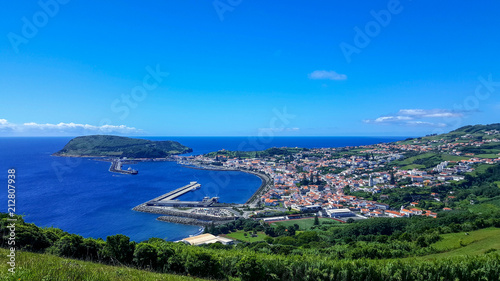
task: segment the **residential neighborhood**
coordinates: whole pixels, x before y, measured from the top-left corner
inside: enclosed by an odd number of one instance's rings
[[[398,217],[421,216],[436,217],[438,211],[451,211],[447,204],[456,198],[451,194],[440,192],[428,192],[427,201],[431,200],[436,204],[421,204],[422,195],[417,195],[407,198],[409,202],[397,205],[391,203],[391,195],[389,191],[396,189],[410,189],[433,190],[463,180],[467,173],[471,173],[480,166],[487,166],[500,162],[500,155],[467,153],[465,148],[481,148],[486,144],[499,143],[499,131],[485,131],[484,138],[466,134],[452,139],[444,137],[440,138],[433,136],[390,143],[337,148],[295,149],[291,151],[287,148],[276,148],[284,153],[268,156],[250,157],[231,157],[230,152],[223,150],[208,155],[190,156],[175,156],[185,164],[232,170],[253,171],[269,176],[273,181],[268,189],[259,196],[257,205],[265,208],[265,214],[272,214],[272,209],[293,210],[303,213],[313,213],[323,217],[339,218],[345,220],[349,218],[358,219],[374,217]],[[369,200],[366,195],[375,195],[379,200]]]

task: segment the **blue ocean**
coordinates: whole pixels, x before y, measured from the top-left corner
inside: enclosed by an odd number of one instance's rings
[[[260,187],[261,181],[257,176],[241,172],[229,171],[210,171],[185,168],[174,162],[141,162],[130,166],[139,171],[139,175],[126,175],[111,173],[107,170],[111,163],[82,158],[54,157],[50,155],[64,147],[71,137],[13,137],[0,139],[0,173],[4,173],[5,187],[7,183],[7,170],[14,168],[16,172],[16,213],[25,215],[25,220],[40,226],[51,226],[60,228],[67,232],[79,234],[85,237],[104,238],[110,235],[125,234],[135,241],[142,241],[154,236],[169,240],[178,240],[198,232],[200,227],[156,221],[157,215],[131,211],[133,207],[192,181],[197,181],[202,185],[200,189],[183,195],[180,199],[187,200],[200,200],[205,196],[219,196],[221,202],[234,203],[243,203]],[[270,138],[248,137],[143,137],[152,140],[174,140],[194,149],[190,156],[223,149],[252,151],[275,147],[305,147],[309,148],[353,146],[400,140],[405,137],[278,137]],[[2,188],[0,195],[3,203],[2,212],[7,212],[7,188]]]

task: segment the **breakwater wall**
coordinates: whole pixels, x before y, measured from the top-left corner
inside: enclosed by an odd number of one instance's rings
[[[233,220],[217,221],[207,221],[191,218],[172,216],[161,216],[157,218],[157,220],[167,222],[183,224],[191,225],[204,226],[209,226],[213,224],[216,225],[223,224],[231,221]]]
[[[163,215],[174,216],[184,217],[210,221],[232,220],[238,217],[234,217],[230,218],[224,217],[219,217],[211,216],[200,214],[178,211],[170,209],[154,207],[150,206],[140,205],[138,206],[133,208],[134,211],[137,211]]]
[[[182,167],[199,170],[204,170],[221,171],[240,171],[242,170],[229,168],[224,168],[216,166],[198,165],[194,164],[197,166],[182,165]]]
[[[163,221],[178,223],[204,226],[213,224],[221,224],[232,221],[238,219],[238,217],[219,217],[211,216],[200,214],[177,211],[172,209],[160,208],[151,206],[147,206],[143,204],[135,207],[131,210],[142,212],[152,213],[154,214],[165,215],[156,219]]]

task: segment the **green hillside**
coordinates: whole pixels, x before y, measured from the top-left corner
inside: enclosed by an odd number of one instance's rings
[[[55,156],[98,156],[118,157],[139,158],[162,158],[171,155],[192,152],[192,149],[181,144],[175,141],[155,141],[108,135],[93,135],[77,137],[71,140],[59,151],[53,154]]]
[[[475,125],[470,125],[459,128],[450,132],[450,134],[455,133],[460,134],[464,134],[485,133],[483,132],[488,131],[495,130],[500,131],[500,123],[493,123],[495,124],[479,125],[481,124]]]
[[[231,257],[236,264],[225,263],[227,277],[212,280],[308,280],[347,280],[354,281],[375,280],[406,281],[449,280],[497,280],[500,273],[500,256],[495,253],[468,256],[458,255],[436,256],[432,258],[428,256],[404,259],[374,260],[363,259],[353,260],[321,260],[316,257],[290,258],[282,256],[271,256],[262,254],[250,255],[244,252],[238,262]],[[47,280],[60,281],[65,280],[134,281],[150,281],[163,280],[167,281],[208,280],[195,277],[160,273],[121,266],[113,266],[72,259],[63,258],[48,254],[39,254],[22,251],[18,251],[16,257],[16,269],[14,274],[8,272],[9,265],[5,262],[0,265],[1,274],[0,280]],[[231,276],[230,266],[236,267],[240,273],[236,278]],[[0,248],[0,254],[5,257],[9,251]]]
[[[495,124],[479,125],[470,125],[462,127],[444,134],[436,135],[431,135],[423,137],[415,138],[410,138],[404,141],[397,142],[399,143],[411,143],[415,140],[424,141],[429,141],[441,139],[446,140],[453,140],[457,141],[466,142],[470,140],[485,140],[494,138],[498,137],[499,133],[487,135],[486,132],[491,131],[500,131],[500,123],[493,123]]]
[[[205,156],[210,157],[216,157],[225,156],[229,158],[249,158],[268,157],[283,156],[287,156],[303,151],[307,151],[310,149],[304,148],[291,148],[285,147],[281,148],[273,147],[268,149],[260,151],[236,151],[222,150],[205,154]]]
[[[204,280],[204,279],[168,274],[155,273],[150,271],[134,269],[129,267],[104,265],[103,264],[64,258],[58,257],[53,255],[33,253],[24,251],[16,251],[16,269],[14,274],[7,271],[10,267],[5,261],[0,264],[1,275],[0,280],[62,280],[88,280],[111,281],[154,281],[158,280],[173,281]],[[4,257],[10,253],[7,249],[0,248],[0,255]]]
[[[450,233],[441,235],[442,239],[431,246],[441,253],[428,255],[420,257],[418,258],[429,259],[436,259],[448,257],[453,257],[467,255],[471,256],[483,254],[487,252],[496,252],[500,250],[500,228],[487,228],[469,232]]]

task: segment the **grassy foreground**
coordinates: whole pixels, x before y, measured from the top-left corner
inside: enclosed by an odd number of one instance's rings
[[[314,270],[301,269],[299,265],[303,261],[293,264],[283,256],[268,256],[259,254],[265,263],[268,270],[279,272],[274,266],[280,268],[290,266],[294,268],[293,272],[300,275],[296,280],[398,280],[499,280],[500,256],[484,255],[485,252],[491,252],[500,253],[500,228],[486,228],[474,231],[455,233],[443,234],[441,240],[432,245],[435,249],[445,252],[423,256],[399,259],[377,260],[368,260],[364,259],[356,260],[325,261],[320,259],[304,263],[303,266]],[[127,281],[138,280],[142,281],[165,280],[179,281],[184,280],[207,280],[185,276],[155,273],[148,271],[118,266],[114,266],[63,258],[47,254],[38,254],[29,252],[17,251],[16,256],[16,274],[11,274],[7,271],[9,267],[6,262],[0,263],[0,280],[18,281],[23,280],[106,280],[123,280]],[[4,257],[9,253],[6,249],[0,248],[0,255]],[[317,279],[311,278],[308,274],[318,273]]]
[[[80,281],[78,280],[113,281],[137,281],[154,281],[158,280],[173,281],[204,280],[204,279],[166,274],[155,273],[143,270],[139,270],[131,268],[118,266],[112,266],[95,263],[63,258],[51,255],[17,251],[16,254],[16,273],[12,274],[7,271],[9,267],[6,262],[0,263],[0,280],[10,280],[14,281],[25,280],[49,280],[54,281],[65,280]],[[2,260],[5,261],[5,257],[9,253],[6,249],[0,248],[0,256],[4,257]]]

